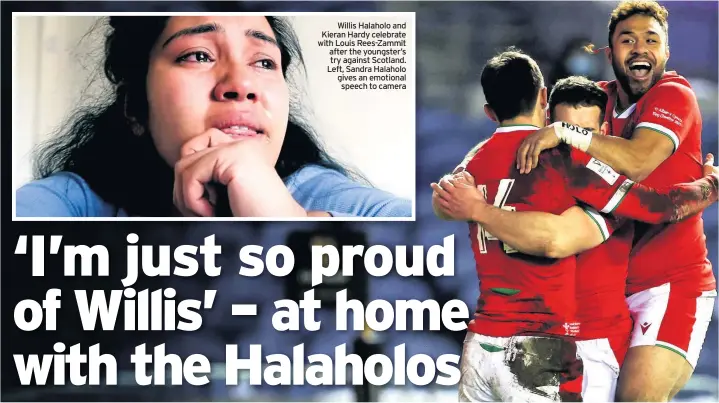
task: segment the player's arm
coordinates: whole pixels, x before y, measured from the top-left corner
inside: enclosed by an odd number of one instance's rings
[[[634,111],[640,114],[637,120],[637,124],[630,139],[603,135],[592,136],[586,151],[589,155],[604,162],[633,181],[640,182],[647,177],[679,147],[681,141],[688,135],[691,125],[692,115],[696,110],[696,101],[690,89],[676,84],[667,84],[656,87],[641,111]]]
[[[542,212],[520,212],[503,210],[485,203],[478,203],[474,211],[472,219],[495,237],[518,251],[527,254],[552,258],[563,258],[577,254],[593,248],[604,242],[609,235],[609,229],[603,217],[591,209],[574,206],[565,211],[560,215]]]
[[[526,254],[555,258],[561,258],[573,255],[595,247],[605,241],[616,226],[609,223],[600,215],[590,208],[571,207],[559,215],[543,212],[517,212],[499,208],[487,203],[483,193],[478,190],[470,173],[464,172],[449,178],[445,177],[437,184],[433,184],[437,198],[438,209],[454,219],[477,222],[487,231],[511,247]],[[559,178],[543,178],[548,181],[557,181]]]
[[[678,148],[680,143],[689,133],[692,115],[697,108],[695,98],[688,88],[674,84],[667,84],[654,89],[651,97],[641,110],[634,112],[640,114],[637,124],[630,139],[611,136],[595,135],[588,131],[566,123],[558,122],[529,136],[519,148],[517,160],[521,172],[527,172],[535,167],[539,153],[544,149],[554,147],[559,142],[563,142],[587,153],[591,156],[604,162],[618,172],[637,182],[644,180],[649,175]]]
[[[682,183],[666,188],[654,189],[635,183],[624,200],[620,201],[615,207],[610,203],[601,211],[653,224],[678,222],[701,212],[717,201],[717,197],[719,193],[719,174],[713,173],[690,183]]]
[[[593,159],[583,166],[576,164],[576,158],[572,158],[575,162],[570,171],[570,191],[577,199],[594,207],[602,212],[652,224],[677,222],[702,211],[715,202],[719,196],[719,169],[715,166],[713,157],[710,153],[705,160],[704,177],[689,183],[682,183],[667,187],[655,189],[637,183],[613,171],[607,166]]]
[[[587,150],[588,154],[602,161],[606,161],[608,165],[629,178],[638,182],[643,180],[674,152],[674,144],[665,136],[652,129],[642,127],[634,130],[631,140],[612,136],[594,136]]]

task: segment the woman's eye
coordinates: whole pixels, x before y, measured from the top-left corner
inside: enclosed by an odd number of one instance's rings
[[[275,62],[269,59],[264,59],[256,62],[255,65],[264,69],[272,70],[276,69],[277,66]]]
[[[177,59],[178,62],[205,63],[213,61],[211,57],[205,52],[199,51],[195,51],[197,52],[192,52],[184,55]]]

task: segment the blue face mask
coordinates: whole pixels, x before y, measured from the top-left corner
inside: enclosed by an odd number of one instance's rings
[[[596,74],[596,64],[594,58],[593,60],[591,55],[575,54],[566,59],[565,66],[571,75],[590,76]]]

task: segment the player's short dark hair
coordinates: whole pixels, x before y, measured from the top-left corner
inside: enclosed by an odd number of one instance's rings
[[[539,93],[544,84],[543,76],[536,62],[529,56],[515,48],[510,48],[489,59],[483,69],[480,80],[487,103],[496,114],[499,121],[503,121],[533,111]]]
[[[636,15],[642,15],[652,17],[660,24],[664,31],[668,42],[668,17],[669,13],[667,9],[654,0],[628,0],[622,2],[612,11],[608,26],[608,42],[610,49],[612,46],[612,38],[618,24],[622,21]]]
[[[604,90],[595,82],[581,76],[571,76],[557,81],[552,89],[549,98],[549,109],[551,121],[555,121],[555,109],[557,105],[566,105],[577,108],[580,107],[590,107],[597,106],[601,110],[600,119],[602,123],[604,119],[606,105],[608,101],[608,96]]]

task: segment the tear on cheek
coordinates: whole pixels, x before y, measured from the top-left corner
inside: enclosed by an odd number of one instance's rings
[[[273,117],[272,113],[268,109],[264,109],[264,113],[268,121],[272,121]]]

